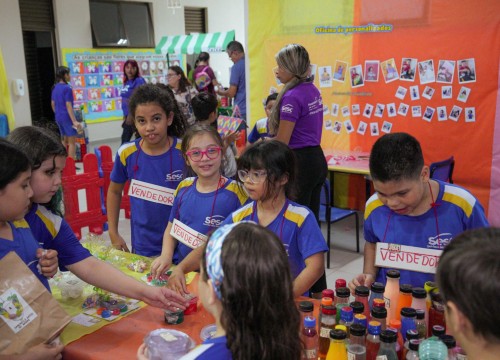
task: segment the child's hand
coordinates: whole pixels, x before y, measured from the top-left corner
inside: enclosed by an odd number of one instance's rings
[[[42,275],[48,278],[52,277],[57,273],[58,269],[58,256],[57,258],[58,252],[55,250],[50,250],[52,249],[47,250],[39,248],[36,255],[39,260],[39,264]]]
[[[112,245],[115,249],[120,250],[126,252],[130,252],[130,251],[125,241],[121,235],[117,234],[113,235],[110,233],[110,238]]]
[[[229,133],[223,136],[223,142],[225,146],[226,147],[230,145],[234,142],[239,138],[240,132],[238,131],[230,133]]]
[[[167,258],[161,255],[153,261],[151,265],[151,275],[152,275],[154,279],[159,279],[160,275],[165,273],[167,269],[171,266],[172,262],[171,259],[167,259]]]
[[[365,286],[369,288],[370,288],[371,284],[376,280],[372,274],[359,274],[353,279],[349,282],[348,286],[351,291],[351,295],[352,293],[354,296],[355,288],[358,286]]]
[[[141,300],[152,306],[172,311],[185,310],[189,303],[184,297],[177,293],[171,290],[164,287],[156,287],[144,285],[147,287]]]
[[[167,287],[172,290],[176,291],[182,295],[189,293],[188,292],[186,284],[185,276],[184,272],[180,266],[176,266],[173,270],[168,280]]]
[[[149,354],[146,344],[142,343],[140,347],[139,347],[136,355],[137,359],[138,360],[148,360],[149,358]]]

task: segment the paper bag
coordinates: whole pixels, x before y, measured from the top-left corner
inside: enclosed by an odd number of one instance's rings
[[[245,121],[240,117],[241,115],[238,106],[234,106],[233,112],[231,116],[219,115],[217,121],[217,127],[218,131],[221,136],[236,132],[242,125],[246,125]]]
[[[0,260],[0,354],[4,355],[19,354],[23,353],[33,346],[42,343],[48,343],[56,338],[71,320],[69,316],[22,260],[14,252],[10,252]]]

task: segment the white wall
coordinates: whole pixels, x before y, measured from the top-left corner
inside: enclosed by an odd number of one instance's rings
[[[55,17],[58,60],[61,64],[61,48],[92,48],[92,37],[91,33],[89,3],[85,0],[53,0]],[[0,21],[0,46],[2,50],[7,74],[10,84],[12,79],[22,78],[27,85],[26,67],[24,57],[22,33],[18,0],[1,0]],[[188,7],[208,7],[208,32],[235,30],[237,40],[246,45],[246,37],[245,0],[181,0],[182,5]],[[155,41],[158,42],[162,36],[184,34],[184,16],[183,9],[175,9],[175,14],[167,7],[167,0],[149,0],[152,4]],[[121,122],[116,121],[89,125],[89,136],[92,141],[100,141],[110,138],[121,137]],[[31,125],[31,115],[29,105],[29,97],[27,93],[24,97],[12,97],[15,116],[16,126]],[[220,80],[224,85],[229,86],[229,68],[233,65],[225,53],[211,54],[211,65],[215,71],[220,72]]]

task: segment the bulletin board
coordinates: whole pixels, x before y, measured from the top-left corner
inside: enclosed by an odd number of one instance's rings
[[[147,83],[167,83],[166,76],[169,65],[164,55],[155,53],[155,49],[84,49],[62,48],[63,64],[70,68],[71,84],[73,89],[74,107],[83,108],[85,115],[85,121],[89,123],[95,123],[116,120],[123,120],[123,113],[121,109],[121,100],[120,91],[123,87],[124,74],[123,65],[129,59],[137,60],[141,75]],[[181,55],[170,55],[170,65],[177,65],[185,69],[185,58]]]
[[[0,113],[7,115],[10,130],[14,128],[14,113],[12,105],[12,101],[9,89],[9,85],[7,76],[4,64],[2,51],[0,47]]]
[[[322,94],[324,113],[322,147],[326,152],[330,150],[355,150],[369,152],[374,142],[385,133],[405,131],[413,135],[421,142],[426,164],[454,156],[456,163],[453,177],[455,182],[471,191],[479,200],[487,212],[491,223],[500,223],[500,192],[492,174],[499,169],[500,143],[499,74],[500,52],[498,37],[500,30],[500,2],[493,0],[482,1],[480,7],[474,0],[452,1],[416,0],[408,3],[395,0],[347,0],[332,2],[313,0],[307,3],[296,0],[272,2],[258,0],[249,2],[248,56],[250,60],[250,91],[251,123],[263,116],[262,100],[271,92],[282,88],[276,82],[271,70],[276,66],[275,55],[287,43],[298,43],[305,46],[310,55],[315,84]],[[336,179],[336,185],[344,188],[336,193],[347,194],[338,205],[356,208],[364,208],[364,180],[344,178]],[[262,19],[263,12],[269,15]]]

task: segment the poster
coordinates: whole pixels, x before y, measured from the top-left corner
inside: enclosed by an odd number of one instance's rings
[[[110,49],[62,49],[63,59],[63,64],[70,68],[71,84],[73,90],[74,108],[83,108],[86,122],[93,123],[123,119],[120,91],[123,86],[124,75],[123,66],[128,59],[133,59],[137,61],[141,75],[148,83],[167,83],[166,76],[169,65],[164,55],[155,53],[154,49],[146,50],[123,49],[118,50]],[[170,65],[178,65],[185,69],[183,55],[169,55]]]

